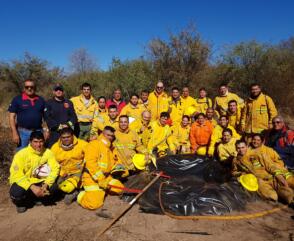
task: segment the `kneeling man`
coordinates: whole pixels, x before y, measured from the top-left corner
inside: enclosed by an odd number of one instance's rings
[[[28,207],[34,206],[35,202],[47,200],[53,195],[56,188],[54,184],[59,172],[59,166],[51,150],[44,148],[44,137],[41,131],[35,131],[31,133],[28,146],[16,153],[11,164],[9,181],[11,186],[10,189],[10,196],[17,208],[17,212],[21,213],[26,211]]]

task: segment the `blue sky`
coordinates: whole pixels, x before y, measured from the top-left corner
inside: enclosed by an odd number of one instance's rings
[[[213,49],[217,52],[221,50],[224,45],[237,43],[254,39],[262,42],[275,43],[294,35],[294,1],[252,0],[242,1],[216,0],[199,1],[195,0],[167,1],[152,0],[144,1],[119,1],[61,0],[52,0],[48,1],[36,0],[18,1],[10,0],[0,0],[1,5],[0,24],[0,61],[9,61],[13,59],[22,57],[24,52],[27,51],[50,62],[52,66],[60,66],[68,70],[70,54],[76,49],[85,48],[95,57],[100,67],[106,71],[113,57],[118,57],[123,60],[136,58],[144,54],[144,48],[151,39],[157,37],[167,39],[169,31],[178,32],[191,22],[195,22],[198,30],[203,38],[213,44]]]

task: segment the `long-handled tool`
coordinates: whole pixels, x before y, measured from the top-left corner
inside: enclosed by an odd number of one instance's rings
[[[145,186],[143,190],[138,194],[129,202],[127,207],[118,215],[100,232],[99,232],[98,236],[100,236],[104,234],[107,230],[127,212],[134,204],[149,188],[162,176],[162,172],[161,172],[155,176],[147,186]]]

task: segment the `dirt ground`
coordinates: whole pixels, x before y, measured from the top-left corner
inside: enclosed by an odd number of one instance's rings
[[[290,217],[294,215],[294,210],[289,208],[282,209],[275,213],[258,218],[232,221],[180,220],[172,219],[166,216],[161,215],[147,214],[140,212],[138,204],[136,205],[108,231],[101,238],[96,235],[112,220],[100,217],[96,215],[97,211],[92,211],[84,210],[75,203],[67,207],[62,201],[55,206],[37,206],[22,214],[17,214],[15,207],[11,202],[8,195],[9,186],[2,184],[0,186],[0,240],[29,241],[52,241],[85,240],[90,241],[94,240],[109,241],[115,240],[134,241],[142,240],[147,241],[155,240],[162,241],[166,240],[173,241],[190,241],[194,240],[213,241],[218,240],[223,241],[231,240],[246,241],[250,240],[259,241],[269,241],[273,240],[290,241],[294,241],[294,220]],[[116,216],[127,204],[117,197],[112,197],[108,196],[105,204],[103,208],[112,216]],[[258,202],[249,205],[249,213],[266,210],[273,208],[272,204]]]

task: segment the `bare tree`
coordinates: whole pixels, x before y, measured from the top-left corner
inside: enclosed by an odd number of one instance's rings
[[[94,57],[89,54],[88,50],[84,48],[81,48],[76,50],[71,54],[70,59],[70,66],[74,73],[84,74],[90,72],[91,72],[97,69],[97,63]]]

